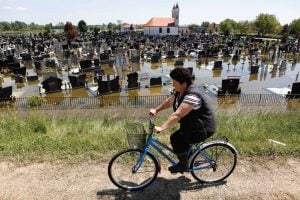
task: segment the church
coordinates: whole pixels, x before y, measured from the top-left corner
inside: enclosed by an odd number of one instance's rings
[[[161,35],[159,36],[168,35],[178,35],[179,33],[179,8],[178,3],[172,7],[172,17],[154,17],[149,20],[144,26],[144,35]]]

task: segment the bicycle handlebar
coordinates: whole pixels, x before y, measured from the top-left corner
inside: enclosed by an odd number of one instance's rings
[[[155,125],[154,122],[154,115],[150,115],[149,120],[149,134],[152,135],[154,130]]]

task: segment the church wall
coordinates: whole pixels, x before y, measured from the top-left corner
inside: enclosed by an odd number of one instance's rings
[[[144,35],[178,35],[178,27],[144,27]],[[159,33],[159,28],[162,28],[162,33]],[[167,28],[171,29],[170,30],[170,33],[167,33]]]

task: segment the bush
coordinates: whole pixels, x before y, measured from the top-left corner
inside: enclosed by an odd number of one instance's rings
[[[40,96],[36,95],[32,95],[32,96],[28,98],[28,104],[30,108],[33,108],[41,106],[41,105],[45,102],[47,101],[45,100]]]

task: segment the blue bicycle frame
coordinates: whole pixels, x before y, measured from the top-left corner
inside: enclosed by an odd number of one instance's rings
[[[133,172],[137,172],[141,165],[143,164],[144,160],[146,154],[149,153],[155,156],[156,159],[158,159],[156,155],[151,151],[150,146],[154,149],[167,160],[173,165],[176,165],[177,162],[173,160],[170,156],[163,151],[164,150],[173,154],[175,154],[172,149],[165,144],[161,142],[155,137],[153,136],[153,132],[154,124],[153,124],[150,119],[150,132],[147,138],[146,144],[144,148],[143,149],[143,153],[140,157],[133,169]],[[192,144],[189,149],[188,154],[190,159],[198,150],[202,156],[207,162],[200,162],[197,164],[202,165],[201,167],[197,167],[189,168],[187,171],[189,172],[197,170],[202,170],[204,169],[213,167],[214,169],[215,163],[207,154],[202,151],[199,144]],[[207,165],[203,166],[204,163],[207,163]]]

